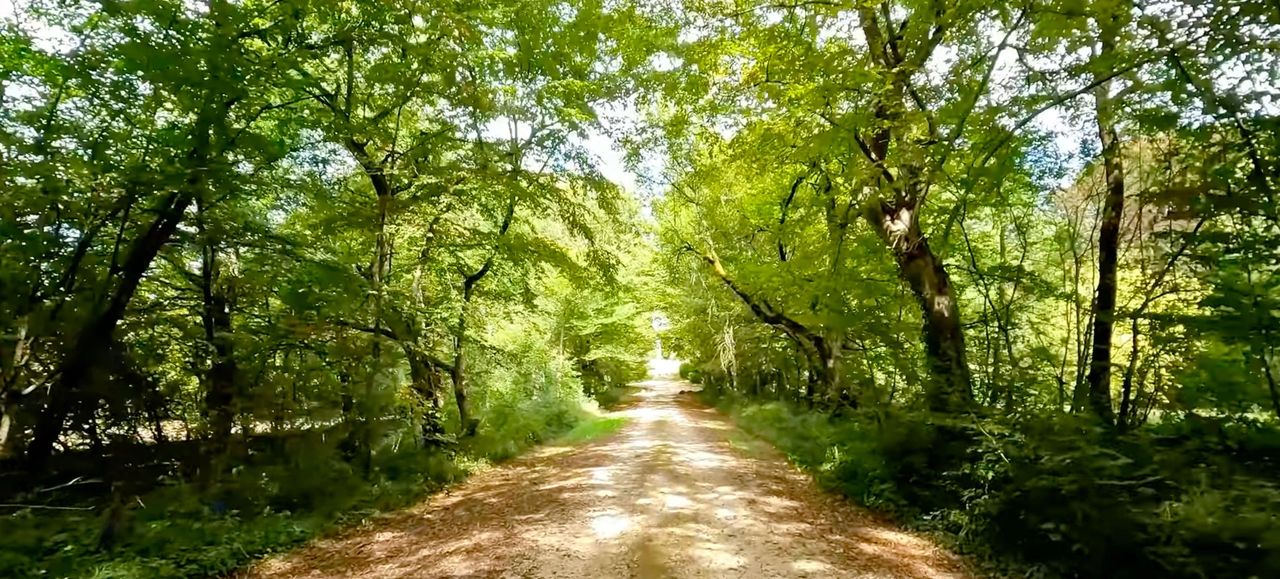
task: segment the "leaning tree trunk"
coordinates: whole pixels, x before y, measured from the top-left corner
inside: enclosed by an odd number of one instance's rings
[[[112,272],[107,281],[109,296],[105,305],[95,305],[82,326],[72,336],[70,345],[58,368],[58,378],[53,386],[47,406],[36,422],[27,452],[28,465],[34,472],[43,470],[86,383],[101,374],[111,362],[110,350],[115,331],[146,272],[160,251],[171,239],[188,208],[207,184],[211,161],[215,158],[217,147],[213,138],[214,130],[223,131],[229,110],[239,99],[225,99],[225,87],[219,82],[223,66],[218,58],[207,59],[209,80],[191,133],[194,141],[183,162],[186,175],[183,183],[165,195],[156,209],[156,216],[131,246],[120,269]],[[215,24],[211,39],[216,53],[225,55],[225,43],[234,37],[225,18],[225,0],[210,5],[210,16]]]
[[[43,469],[52,452],[54,445],[61,436],[67,419],[86,382],[103,372],[110,362],[110,350],[115,331],[144,274],[160,250],[172,236],[186,209],[195,199],[191,192],[204,182],[204,169],[193,170],[184,189],[170,194],[164,200],[155,219],[130,250],[119,274],[120,279],[106,306],[94,314],[75,334],[71,346],[60,367],[59,377],[52,390],[47,406],[36,422],[31,442],[27,449],[27,458],[32,469],[38,471]],[[203,153],[207,146],[208,132],[203,131],[205,145],[197,148]],[[204,167],[209,157],[203,156],[203,162],[198,162],[194,167]]]

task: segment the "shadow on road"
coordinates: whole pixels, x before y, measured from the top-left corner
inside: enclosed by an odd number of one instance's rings
[[[629,417],[628,425],[612,437],[580,447],[548,447],[476,477],[413,508],[265,562],[250,572],[255,577],[856,577],[967,578],[962,562],[923,539],[895,529],[883,521],[818,489],[768,446],[744,456],[731,441],[742,436],[726,418],[682,392],[693,386],[667,377],[637,383],[636,401],[617,413]]]

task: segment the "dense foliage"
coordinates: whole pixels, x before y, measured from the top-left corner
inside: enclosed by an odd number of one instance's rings
[[[662,298],[689,375],[738,409],[740,423],[790,451],[796,461],[848,495],[949,533],[967,547],[1058,576],[1271,576],[1280,573],[1277,365],[1275,351],[1280,133],[1276,96],[1280,13],[1261,2],[1037,2],[808,2],[756,5],[705,3],[686,17],[690,32],[663,54],[672,64],[655,94],[649,138],[667,151],[666,194],[656,206],[667,294]]]
[[[822,480],[854,498],[948,533],[963,547],[1052,576],[1271,576],[1280,574],[1280,364],[1280,202],[1280,11],[1267,0],[719,1],[18,0],[0,24],[0,535],[0,575],[176,576],[223,573],[335,523],[402,501],[562,431],[599,432],[589,408],[641,373],[655,309],[672,319],[662,341],[688,360],[685,373]],[[645,190],[629,193],[605,177],[590,143],[617,142]]]
[[[640,376],[652,329],[637,301],[637,202],[600,174],[586,139],[603,131],[596,109],[624,90],[629,13],[559,3],[186,1],[77,2],[32,0],[5,17],[0,38],[0,453],[3,458],[0,575],[180,576],[226,572],[259,554],[306,537],[336,520],[420,495],[484,460],[501,459],[592,418],[590,398]]]

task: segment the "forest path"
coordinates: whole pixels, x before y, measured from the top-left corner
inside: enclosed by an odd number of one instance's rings
[[[569,578],[626,577],[826,577],[971,578],[959,558],[821,490],[772,447],[743,433],[722,415],[681,391],[693,387],[684,381],[653,379],[638,384],[637,400],[617,412],[629,421],[616,435],[578,447],[547,447],[474,477],[450,491],[430,497],[421,504],[257,565],[249,577],[546,577]]]

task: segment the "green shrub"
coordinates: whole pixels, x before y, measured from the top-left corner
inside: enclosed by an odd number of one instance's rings
[[[679,377],[695,384],[701,384],[705,376],[705,372],[702,370],[700,365],[690,362],[682,362],[678,370]]]
[[[858,411],[836,418],[776,402],[758,403],[724,398],[741,427],[775,445],[825,486],[915,526],[945,533],[962,549],[1006,570],[1064,577],[1280,577],[1280,489],[1274,479],[1278,431],[1271,425],[1197,420],[1119,436],[1068,416],[1040,417],[1017,423],[969,417],[946,419],[927,413]]]
[[[289,548],[334,525],[412,503],[426,493],[466,477],[468,464],[506,460],[538,443],[565,435],[575,442],[605,435],[621,427],[621,419],[602,418],[585,397],[576,376],[562,366],[550,366],[540,375],[477,390],[477,414],[483,423],[478,435],[453,448],[425,450],[413,443],[416,428],[409,419],[380,427],[369,477],[342,457],[339,447],[342,437],[319,431],[283,437],[241,456],[218,484],[208,489],[174,482],[147,492],[130,504],[122,537],[110,550],[98,549],[98,535],[103,526],[102,508],[83,511],[25,510],[0,518],[0,577],[36,577],[160,578],[225,575],[264,555]]]

